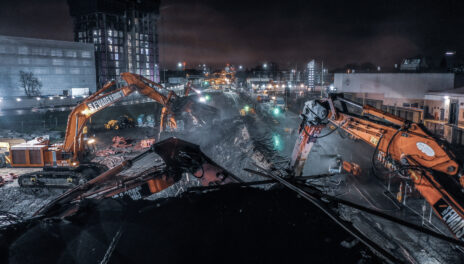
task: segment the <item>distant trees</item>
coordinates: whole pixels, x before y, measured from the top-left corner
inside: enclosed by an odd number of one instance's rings
[[[28,72],[20,71],[20,75],[19,82],[20,85],[24,90],[26,96],[37,96],[41,94],[42,83],[38,80],[38,78],[34,76],[32,72]]]

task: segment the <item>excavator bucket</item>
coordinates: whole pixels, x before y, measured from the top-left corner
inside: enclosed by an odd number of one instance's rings
[[[206,186],[214,184],[224,184],[232,182],[240,182],[239,178],[224,169],[203,153],[198,145],[176,138],[172,137],[158,143],[153,146],[155,152],[160,155],[166,164],[168,171],[178,175],[184,172],[190,172],[201,181],[202,185]]]
[[[174,114],[176,116],[176,120],[183,120],[186,126],[188,127],[203,126],[218,116],[218,109],[214,107],[204,104],[198,102],[194,99],[198,96],[189,96],[187,97],[179,97],[173,98],[171,102],[170,109]]]

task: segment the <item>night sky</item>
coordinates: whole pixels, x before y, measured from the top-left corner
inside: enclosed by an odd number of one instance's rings
[[[298,64],[299,66],[313,58],[321,60],[330,68],[341,67],[348,63],[358,63],[369,62],[388,67],[400,62],[401,58],[419,55],[427,55],[439,61],[444,50],[456,50],[460,56],[464,53],[464,1],[440,0],[364,0],[360,1],[334,0],[319,1],[297,0],[276,1],[250,0],[223,1],[217,0],[164,0],[161,7],[160,34],[160,52],[162,65],[171,67],[178,61],[186,61],[189,66],[200,63],[216,64],[231,63],[252,66],[265,61],[277,62],[284,68]],[[72,41],[72,23],[65,0],[1,0],[0,15],[0,34],[7,35],[46,38]]]

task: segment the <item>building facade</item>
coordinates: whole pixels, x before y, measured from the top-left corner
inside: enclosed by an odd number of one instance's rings
[[[335,73],[334,84],[338,92],[364,94],[364,96],[375,98],[379,98],[389,105],[395,103],[399,106],[403,104],[401,100],[404,100],[406,104],[412,100],[417,100],[422,101],[426,93],[430,91],[440,91],[449,90],[454,88],[454,73],[354,73],[350,74],[342,73]]]
[[[72,88],[87,88],[91,92],[95,92],[96,86],[94,49],[93,44],[77,43],[73,42],[28,38],[5,36],[0,36],[0,97],[17,96],[22,96],[26,95],[24,89],[19,85],[20,72],[32,73],[42,83],[42,87],[40,91],[41,95],[56,95],[71,94]]]
[[[106,81],[116,80],[122,72],[130,72],[140,74],[151,80],[159,82],[159,54],[157,28],[157,23],[159,15],[159,0],[68,0],[70,11],[74,24],[74,37],[76,42],[95,43],[95,53],[97,76],[97,85],[101,88]]]
[[[329,76],[327,68],[323,68],[323,63],[319,63],[315,60],[311,60],[306,66],[305,73],[305,83],[309,90],[311,91],[315,91],[317,86],[323,86],[330,82],[331,77]]]

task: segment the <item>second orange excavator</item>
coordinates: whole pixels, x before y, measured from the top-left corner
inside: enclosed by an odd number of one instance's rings
[[[320,135],[323,128],[330,124],[336,128],[344,131],[356,139],[361,140],[375,148],[372,164],[375,172],[374,161],[379,160],[392,173],[399,174],[403,180],[408,181],[429,204],[455,237],[464,241],[464,204],[462,168],[457,161],[456,157],[444,144],[430,135],[421,125],[413,123],[368,105],[361,105],[346,99],[342,95],[332,94],[328,98],[307,101],[301,114],[302,121],[299,130],[299,136],[293,150],[292,158],[290,164],[290,170],[294,176],[301,176],[307,158],[317,139],[327,135]],[[344,163],[344,168],[354,174],[359,173],[360,169],[355,165]],[[348,110],[353,108],[360,110],[360,114]]]

